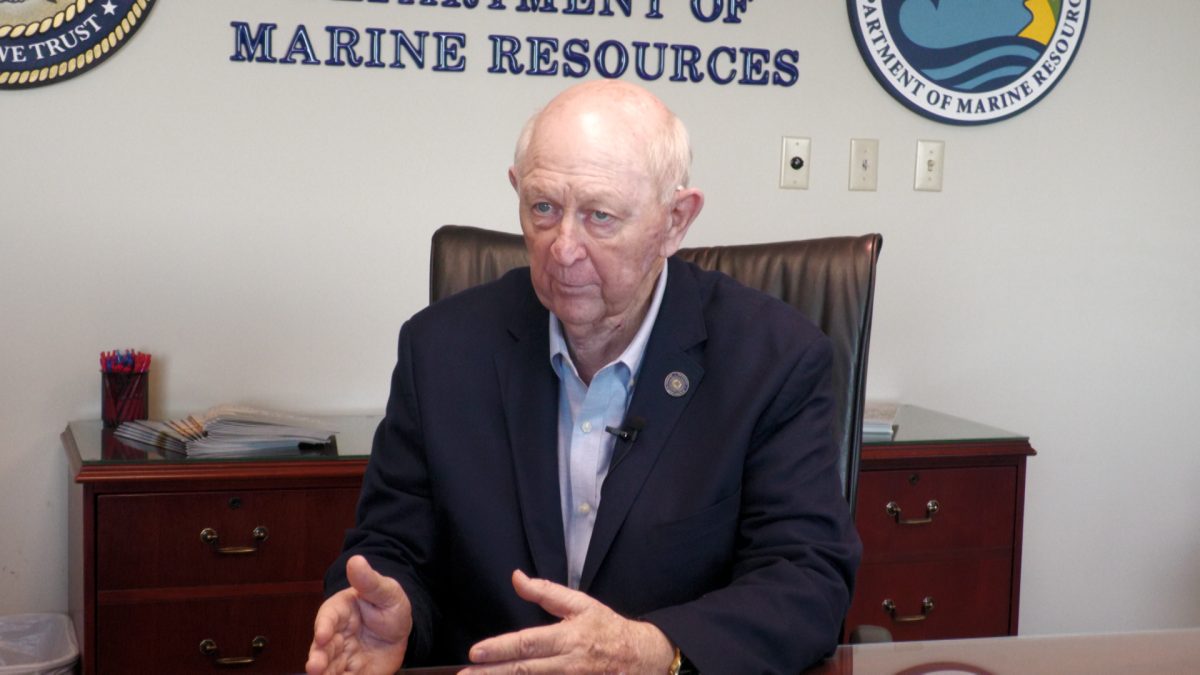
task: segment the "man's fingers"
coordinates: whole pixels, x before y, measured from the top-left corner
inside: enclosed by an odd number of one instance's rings
[[[522,599],[537,604],[556,617],[563,619],[578,615],[594,604],[595,601],[585,594],[544,579],[532,579],[520,570],[514,570],[512,577],[512,583],[517,593]]]
[[[335,594],[322,603],[314,620],[314,643],[318,645],[324,645],[335,635],[342,632],[357,630],[357,613],[355,609],[355,590],[345,589]]]
[[[347,562],[346,573],[351,586],[332,595],[319,607],[313,626],[313,637],[305,669],[308,675],[351,672],[391,673],[400,669],[412,624],[411,606],[403,589],[396,580],[378,574],[362,556],[354,556]]]
[[[530,578],[518,569],[512,575],[513,586],[520,597],[563,619],[555,624],[522,630],[481,641],[472,647],[469,657],[473,665],[463,672],[468,674],[507,675],[518,673],[599,672],[649,672],[665,670],[670,662],[670,643],[657,628],[625,619],[601,603],[580,592],[546,580]],[[658,639],[642,639],[649,631],[658,635]]]
[[[459,672],[459,675],[513,675],[519,673],[523,675],[545,674],[552,675],[558,675],[571,671],[572,659],[561,656],[525,661],[518,663],[475,664]]]
[[[344,633],[356,630],[353,608],[354,598],[354,591],[347,589],[332,596],[321,605],[314,621],[314,633],[306,666],[306,672],[312,675],[326,672],[340,655],[345,643]]]
[[[348,560],[346,569],[348,580],[360,599],[380,608],[389,608],[402,602],[406,597],[398,582],[375,571],[363,556],[355,555]]]
[[[490,638],[474,645],[468,656],[473,664],[500,664],[519,662],[524,666],[540,661],[546,666],[545,659],[559,656],[571,649],[571,631],[565,624],[558,624],[531,628]],[[555,583],[540,579],[532,579],[519,570],[512,574],[512,582],[515,590],[522,599],[535,603],[561,619],[575,616],[594,603],[588,596]]]
[[[525,629],[490,638],[478,643],[470,649],[469,658],[471,662],[477,664],[500,663],[538,659],[557,655],[562,652],[563,631],[560,624]]]

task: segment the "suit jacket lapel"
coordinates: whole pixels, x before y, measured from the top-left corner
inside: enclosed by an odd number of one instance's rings
[[[581,577],[580,589],[587,592],[613,541],[678,420],[705,373],[693,349],[706,339],[698,288],[689,268],[675,259],[669,259],[670,268],[664,298],[646,349],[627,419],[641,417],[645,424],[630,447],[622,447],[620,440],[614,451],[614,461],[603,484],[601,500]],[[673,396],[667,392],[666,379],[674,373],[681,373],[687,378],[688,391],[681,396]]]
[[[514,318],[509,327],[512,344],[496,353],[496,364],[514,466],[517,494],[530,553],[534,563],[536,576],[565,584],[567,568],[560,499],[557,448],[558,400],[558,380],[549,362],[548,327],[549,315],[530,290],[527,305]]]

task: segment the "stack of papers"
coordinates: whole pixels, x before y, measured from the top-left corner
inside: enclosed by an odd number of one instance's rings
[[[274,411],[234,405],[222,405],[211,409],[201,415],[166,421],[137,420],[121,424],[114,433],[118,438],[151,445],[169,452],[195,457],[213,457],[263,456],[293,454],[307,447],[328,445],[336,432],[317,420]]]
[[[862,439],[864,443],[875,442],[887,442],[892,440],[896,426],[896,417],[899,405],[895,403],[874,401],[867,401],[864,408],[863,423],[863,435]]]

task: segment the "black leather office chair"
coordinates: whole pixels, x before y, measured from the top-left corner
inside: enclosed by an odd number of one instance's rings
[[[795,306],[832,339],[834,356],[833,388],[839,411],[834,427],[841,450],[840,468],[844,493],[853,511],[855,505],[868,352],[871,327],[876,266],[883,239],[878,233],[853,237],[836,237],[751,245],[681,248],[676,255],[705,269],[721,271],[748,286],[762,290]],[[448,225],[438,229],[433,236],[430,271],[430,302],[499,277],[510,269],[529,264],[522,236],[473,227]]]

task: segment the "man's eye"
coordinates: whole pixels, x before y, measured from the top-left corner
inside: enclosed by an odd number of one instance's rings
[[[533,210],[537,213],[542,215],[546,215],[552,213],[553,207],[549,203],[545,202],[538,202],[533,205]]]
[[[612,219],[612,215],[606,212],[597,210],[593,212],[593,218],[596,222],[601,223],[607,223]]]

